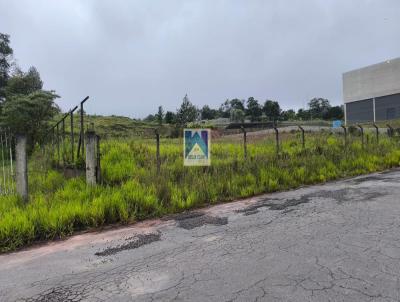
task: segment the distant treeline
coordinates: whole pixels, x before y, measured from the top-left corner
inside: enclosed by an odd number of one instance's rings
[[[200,120],[211,120],[221,118],[228,118],[233,122],[243,122],[248,119],[253,122],[260,121],[276,121],[307,120],[317,119],[326,120],[332,120],[343,119],[344,115],[342,106],[331,106],[328,99],[318,97],[311,99],[308,103],[307,109],[300,109],[296,112],[294,109],[282,110],[278,101],[267,100],[262,104],[252,96],[245,100],[236,98],[231,100],[227,99],[218,109],[211,108],[207,104],[200,109],[191,103],[186,94],[179,109],[175,112],[168,111],[164,112],[163,107],[159,106],[157,114],[151,114],[144,119],[145,121],[163,123],[182,125]]]

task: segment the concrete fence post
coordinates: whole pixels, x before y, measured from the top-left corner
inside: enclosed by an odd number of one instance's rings
[[[86,146],[86,181],[88,185],[96,185],[97,181],[97,155],[96,151],[97,141],[97,136],[94,131],[87,131],[85,140]]]
[[[27,139],[26,135],[18,134],[20,135],[16,135],[16,165],[16,187],[18,195],[22,197],[24,201],[28,201],[28,179],[27,156],[27,151],[26,153],[27,145]]]

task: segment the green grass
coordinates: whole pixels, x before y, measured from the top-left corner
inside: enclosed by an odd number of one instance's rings
[[[182,155],[182,139],[161,139],[161,171],[157,173],[155,156],[156,150],[154,139],[115,139],[101,140],[103,184],[95,187],[87,187],[83,178],[66,179],[58,172],[51,169],[41,152],[36,152],[30,163],[30,201],[26,205],[16,196],[0,196],[0,251],[11,251],[36,241],[62,238],[80,230],[116,223],[125,224],[151,217],[155,217],[188,209],[263,193],[295,188],[304,185],[320,183],[335,179],[373,172],[399,166],[400,162],[400,152],[398,139],[390,139],[381,135],[379,146],[374,140],[371,132],[368,145],[362,148],[359,137],[352,137],[347,148],[343,147],[343,136],[324,133],[306,135],[306,148],[302,148],[299,133],[289,133],[281,136],[282,143],[280,155],[276,155],[273,135],[262,138],[249,138],[248,149],[248,157],[245,161],[241,137],[214,139],[212,143],[212,165],[208,167],[184,167]]]

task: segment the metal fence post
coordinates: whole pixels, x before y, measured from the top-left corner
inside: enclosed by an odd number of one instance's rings
[[[347,128],[346,127],[342,125],[341,127],[343,128],[344,132],[344,146],[347,147]]]
[[[78,158],[80,154],[80,150],[82,150],[82,157],[84,154],[84,108],[83,104],[89,99],[89,96],[88,96],[83,100],[81,101],[80,106],[80,133],[78,145],[77,156]]]
[[[279,131],[277,127],[275,125],[274,128],[275,132],[276,144],[276,152],[278,155],[280,147],[279,144]]]
[[[56,136],[57,152],[57,166],[61,165],[60,164],[60,149],[59,132],[59,123],[57,123],[56,128]]]
[[[388,135],[389,137],[393,137],[394,131],[394,130],[388,123],[387,125],[388,131]]]
[[[27,144],[27,140],[26,135],[20,135],[22,134],[16,136],[16,187],[18,195],[20,195],[24,201],[28,201],[28,180],[27,155],[26,148]]]
[[[62,158],[63,166],[65,167],[65,136],[65,117],[63,117],[61,124],[61,136],[62,152]]]
[[[79,107],[77,106],[76,106],[69,112],[70,118],[70,128],[71,134],[70,132],[71,146],[71,162],[74,166],[75,163],[74,162],[74,119],[73,115],[74,111]]]
[[[156,157],[157,173],[161,172],[160,171],[161,162],[160,159],[160,137],[159,130],[157,129],[155,129],[156,143]]]
[[[305,147],[305,133],[304,128],[299,125],[298,126],[302,133],[302,146],[304,150]]]
[[[363,147],[364,149],[364,130],[362,126],[358,124],[357,126],[359,127],[361,134],[362,149]]]
[[[247,159],[247,134],[246,130],[244,126],[241,126],[241,130],[243,131],[243,142],[244,154],[244,158]]]
[[[379,130],[378,126],[374,123],[373,125],[376,130],[376,139],[378,145],[379,143]]]

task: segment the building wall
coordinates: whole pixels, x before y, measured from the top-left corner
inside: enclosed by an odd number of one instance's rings
[[[358,101],[345,104],[346,108],[346,111],[347,123],[355,123],[360,122],[373,121],[374,117],[373,112],[373,101],[372,99],[368,99],[366,100]]]
[[[376,120],[388,120],[398,118],[400,118],[400,94],[394,94],[396,95],[391,95],[387,96],[379,97],[375,99],[375,108]]]
[[[400,58],[389,60],[384,62],[359,69],[347,72],[343,74],[343,97],[345,103],[362,100],[400,93]]]

